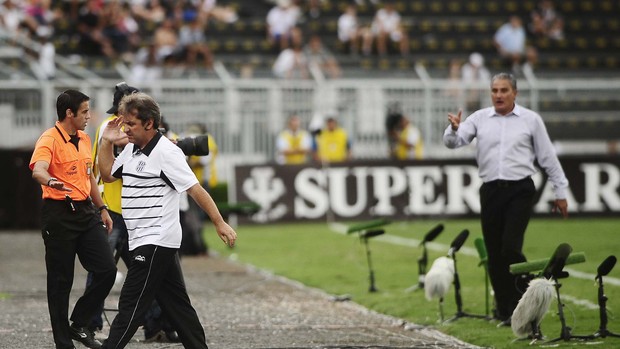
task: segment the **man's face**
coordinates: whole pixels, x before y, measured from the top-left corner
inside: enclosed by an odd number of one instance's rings
[[[493,104],[496,112],[501,115],[505,115],[512,111],[514,107],[514,103],[517,95],[517,91],[513,89],[511,84],[509,80],[505,79],[496,79],[492,84],[491,91],[491,95]]]
[[[137,118],[137,113],[133,112],[128,112],[123,115],[124,131],[127,134],[129,143],[133,143],[139,147],[142,148],[149,142],[153,135],[149,130],[152,129],[152,120],[149,120],[145,125],[141,120]]]
[[[297,117],[292,117],[289,121],[289,127],[291,131],[295,132],[299,129],[300,125],[300,119]]]
[[[91,117],[90,112],[89,101],[85,101],[80,104],[78,109],[74,115],[70,110],[68,115],[71,119],[76,130],[85,130],[86,127]]]

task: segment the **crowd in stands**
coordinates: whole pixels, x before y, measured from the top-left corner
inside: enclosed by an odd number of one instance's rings
[[[230,24],[238,22],[240,9],[218,4],[217,0],[145,0],[117,1],[89,0],[78,2],[58,2],[50,0],[3,0],[0,6],[0,24],[10,33],[25,33],[33,38],[54,39],[55,30],[75,33],[78,37],[76,51],[80,56],[102,56],[123,61],[132,67],[132,80],[146,82],[163,77],[165,68],[177,67],[183,69],[199,68],[211,70],[216,58],[210,47],[210,25],[215,22]],[[353,0],[347,3],[330,0],[259,0],[265,6],[271,6],[265,16],[266,40],[273,49],[274,58],[273,75],[282,78],[310,78],[318,72],[328,78],[337,78],[343,75],[337,59],[338,55],[349,54],[355,57],[396,55],[413,60],[409,38],[414,35],[403,22],[413,22],[413,18],[403,18],[392,0]],[[544,37],[553,40],[564,40],[563,19],[551,0],[540,0],[527,18],[512,13],[492,38],[499,56],[506,60],[506,66],[518,72],[524,69],[533,69],[537,60],[537,48],[530,43],[531,39]],[[330,2],[338,4],[340,12],[335,35],[341,45],[337,48],[323,44],[320,36],[303,25],[306,21],[320,19],[323,7]],[[359,6],[370,6],[374,12],[370,18],[358,19]],[[261,15],[244,13],[244,15],[256,17]],[[331,52],[338,48],[337,56]]]

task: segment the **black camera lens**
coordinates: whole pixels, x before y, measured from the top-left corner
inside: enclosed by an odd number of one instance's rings
[[[193,155],[198,156],[204,156],[209,154],[208,135],[201,135],[194,137],[188,137],[178,140],[176,144],[182,150],[185,155],[189,156]]]

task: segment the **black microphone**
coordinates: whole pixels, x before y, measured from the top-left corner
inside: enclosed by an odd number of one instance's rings
[[[373,230],[365,232],[360,235],[360,238],[367,239],[384,234],[384,230],[380,229],[382,230]]]
[[[428,232],[425,236],[423,240],[420,244],[421,245],[427,242],[433,241],[444,229],[444,228],[443,224],[438,224],[438,225]]]
[[[617,258],[615,256],[611,255],[605,259],[599,266],[597,269],[597,276],[596,278],[607,275],[613,268],[617,262]]]
[[[543,269],[542,274],[545,278],[549,279],[550,277],[554,276],[557,278],[564,276],[561,273],[564,266],[568,257],[572,251],[572,247],[566,243],[562,243],[557,247],[552,256],[547,263]]]
[[[450,248],[448,252],[448,256],[453,256],[455,252],[457,252],[462,246],[465,242],[468,237],[469,233],[468,229],[464,229],[452,242],[450,246]]]

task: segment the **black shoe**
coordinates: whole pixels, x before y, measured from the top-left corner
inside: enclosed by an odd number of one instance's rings
[[[94,338],[94,333],[86,327],[76,327],[73,325],[70,326],[70,331],[72,339],[77,341],[81,343],[86,347],[91,348],[98,349],[102,347],[102,343],[98,340]]]
[[[165,333],[165,335],[169,342],[176,343],[177,343],[181,342],[179,337],[176,331],[169,331]]]
[[[511,327],[511,319],[506,319],[508,320],[501,321],[497,326],[498,328],[501,327]]]

